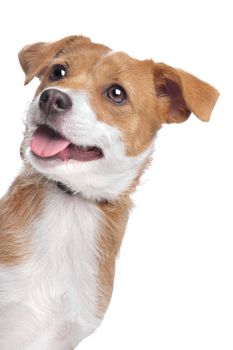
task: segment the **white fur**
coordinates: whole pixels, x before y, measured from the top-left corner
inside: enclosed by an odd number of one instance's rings
[[[98,120],[88,101],[88,95],[84,92],[79,92],[68,89],[59,89],[65,92],[71,97],[73,104],[71,111],[64,116],[55,121],[50,122],[52,127],[53,126],[69,140],[76,145],[89,146],[98,146],[104,151],[104,157],[98,160],[86,162],[80,162],[75,160],[71,160],[64,162],[57,160],[47,162],[36,159],[32,154],[28,145],[26,151],[26,157],[36,170],[42,173],[47,177],[65,184],[75,192],[81,192],[84,197],[94,200],[115,200],[122,192],[126,191],[139,172],[139,170],[145,161],[152,153],[152,144],[145,152],[134,157],[130,157],[126,155],[125,148],[120,132],[118,129]],[[35,125],[41,124],[44,121],[38,106],[39,97],[37,97],[32,104],[28,114],[27,124],[29,128],[28,131],[28,140],[35,129]]]
[[[94,331],[101,321],[97,314],[97,299],[99,294],[98,287],[97,264],[98,255],[96,241],[98,237],[101,220],[101,213],[96,204],[90,202],[77,196],[70,196],[64,193],[54,185],[50,184],[50,189],[44,201],[44,207],[40,218],[29,229],[33,238],[31,250],[32,256],[27,263],[14,268],[0,267],[1,286],[0,293],[0,350],[68,350],[75,346],[85,337]]]

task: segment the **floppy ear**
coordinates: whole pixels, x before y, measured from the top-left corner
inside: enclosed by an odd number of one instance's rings
[[[182,70],[176,69],[161,63],[155,65],[154,78],[157,97],[161,100],[161,112],[163,121],[167,123],[185,121],[192,112],[202,121],[209,121],[211,113],[219,96],[219,92],[213,87],[205,82]]]
[[[36,75],[38,78],[44,66],[46,66],[50,58],[50,50],[53,45],[51,42],[51,44],[40,42],[38,43],[37,43],[25,46],[19,53],[18,55],[21,66],[25,74],[25,85],[29,83]]]
[[[18,55],[21,66],[25,74],[25,85],[29,83],[35,76],[39,77],[43,71],[52,59],[56,57],[57,53],[71,46],[78,41],[82,42],[91,40],[87,38],[80,36],[69,36],[58,41],[49,43],[40,42],[26,46],[20,51]]]

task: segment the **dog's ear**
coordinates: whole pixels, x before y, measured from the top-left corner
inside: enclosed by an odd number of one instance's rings
[[[58,53],[77,43],[86,42],[90,41],[90,39],[82,36],[70,36],[57,41],[48,43],[40,42],[26,46],[20,51],[18,55],[20,64],[25,74],[25,85],[29,83],[34,77],[40,77],[43,71],[48,65],[51,60],[56,57]]]
[[[44,66],[48,63],[50,56],[50,50],[53,45],[48,43],[39,42],[37,43],[25,46],[19,53],[18,55],[21,66],[25,74],[25,85],[29,83],[35,76],[39,77],[40,73]]]
[[[155,64],[154,73],[154,78],[156,94],[160,101],[162,118],[162,122],[169,123],[176,122],[178,123],[186,120],[192,112],[202,121],[209,121],[211,113],[219,96],[219,92],[213,87],[205,82],[186,72],[169,66],[162,63]]]

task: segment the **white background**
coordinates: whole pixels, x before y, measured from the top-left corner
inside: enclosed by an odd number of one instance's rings
[[[122,50],[138,58],[151,58],[186,70],[214,85],[222,93],[209,123],[202,123],[193,116],[185,124],[165,126],[159,133],[153,164],[143,178],[143,184],[134,196],[135,208],[132,212],[118,263],[113,298],[105,319],[99,330],[80,345],[80,350],[103,349],[109,350],[130,349],[183,350],[233,350],[233,237],[232,210],[233,199],[232,142],[233,125],[232,105],[233,57],[232,53],[233,35],[231,1],[186,1],[182,0],[166,1],[79,0],[53,1],[13,1],[1,2],[0,23],[0,40],[1,44],[0,67],[1,76],[0,155],[1,162],[0,185],[0,196],[4,193],[20,168],[19,146],[22,138],[23,123],[22,118],[27,105],[33,95],[37,81],[23,88],[24,77],[17,60],[17,53],[26,43],[55,40],[67,35],[78,34],[89,36],[95,41],[105,44],[116,50]]]

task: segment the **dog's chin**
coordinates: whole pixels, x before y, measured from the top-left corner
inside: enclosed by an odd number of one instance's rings
[[[40,157],[34,153],[29,147],[26,152],[25,160],[39,173],[45,176],[46,178],[55,182],[60,182],[67,186],[71,191],[75,193],[82,192],[86,192],[90,186],[91,181],[90,180],[92,177],[93,189],[94,187],[98,188],[98,183],[95,184],[97,178],[102,176],[101,163],[103,160],[103,154],[80,154],[76,157],[81,159],[79,160],[70,158],[65,160],[55,156],[47,158]]]
[[[26,152],[25,161],[31,165],[35,171],[49,180],[56,183],[60,183],[73,194],[81,195],[85,199],[99,202],[106,201],[115,201],[121,193],[125,191],[128,186],[128,179],[123,179],[125,174],[121,174],[122,178],[122,182],[119,181],[119,175],[116,169],[119,169],[121,161],[110,162],[104,157],[95,160],[87,161],[79,161],[72,159],[70,159],[64,162],[60,159],[44,159],[37,156],[28,148]]]

